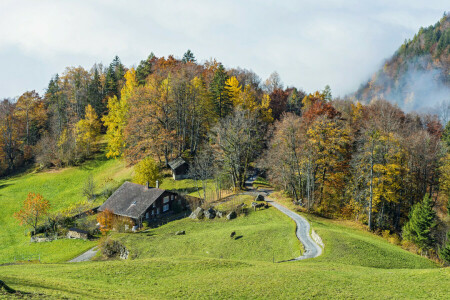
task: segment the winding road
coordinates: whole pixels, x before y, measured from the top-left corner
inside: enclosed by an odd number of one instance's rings
[[[322,249],[319,244],[314,241],[310,234],[310,225],[308,221],[303,217],[292,211],[269,197],[271,191],[267,190],[260,191],[252,189],[244,194],[253,194],[254,195],[261,194],[265,196],[266,201],[286,215],[295,221],[296,225],[296,235],[299,240],[303,245],[305,251],[302,255],[287,261],[295,261],[318,257],[322,254]],[[249,178],[246,182],[246,186],[251,188],[257,176],[254,176]]]

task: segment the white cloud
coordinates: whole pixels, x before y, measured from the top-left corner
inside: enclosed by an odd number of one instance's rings
[[[180,57],[187,48],[191,48],[199,60],[215,57],[229,67],[237,66],[255,70],[263,79],[276,69],[286,85],[295,85],[310,91],[323,88],[324,84],[330,84],[335,94],[343,94],[352,91],[373,72],[386,57],[392,54],[405,38],[412,37],[419,27],[433,24],[439,19],[446,8],[446,1],[346,1],[342,0],[314,1],[109,1],[42,1],[1,1],[0,6],[0,63],[4,68],[0,78],[0,97],[16,96],[29,89],[43,90],[53,73],[62,72],[68,65],[81,65],[88,68],[95,62],[109,63],[117,53],[126,65],[136,64],[152,51],[159,56],[175,55]]]

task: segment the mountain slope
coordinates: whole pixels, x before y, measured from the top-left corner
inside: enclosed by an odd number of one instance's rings
[[[397,104],[405,110],[414,110],[426,107],[432,107],[446,100],[450,100],[450,15],[444,14],[443,18],[434,25],[425,28],[421,28],[412,40],[405,41],[392,57],[386,61],[383,67],[373,75],[369,81],[361,86],[353,96],[355,99],[366,103],[376,99],[385,99]]]

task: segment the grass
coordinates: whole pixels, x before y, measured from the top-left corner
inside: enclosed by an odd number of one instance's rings
[[[97,261],[81,263],[61,263],[92,246],[91,242],[63,240],[40,244],[29,244],[28,239],[12,217],[12,212],[18,209],[30,187],[34,191],[43,193],[54,205],[54,209],[60,209],[80,199],[79,187],[89,172],[93,173],[97,184],[107,177],[113,177],[118,181],[129,179],[130,171],[119,161],[97,161],[82,167],[38,174],[29,174],[0,181],[1,208],[0,221],[0,262],[17,252],[43,253],[44,262],[53,263],[0,265],[0,279],[15,290],[31,293],[37,298],[80,298],[84,299],[109,298],[120,299],[141,298],[164,299],[184,298],[293,299],[330,298],[337,299],[360,298],[387,299],[446,299],[450,293],[450,268],[440,268],[430,260],[410,253],[366,231],[350,222],[325,219],[306,214],[314,229],[322,238],[325,244],[324,254],[318,258],[294,262],[272,263],[273,252],[277,261],[299,256],[300,246],[294,235],[294,223],[274,208],[253,212],[231,221],[222,219],[200,220],[182,219],[145,232],[130,234],[113,233],[111,237],[121,240],[130,250],[131,258],[127,260]],[[163,184],[163,188],[179,189],[192,188],[192,182],[186,180],[174,182],[166,180]],[[240,196],[229,202],[252,202],[251,196]],[[295,207],[289,199],[280,197],[279,202],[291,208]],[[185,229],[186,235],[177,237],[174,232]],[[234,230],[238,239],[233,240],[228,236]],[[221,203],[224,208],[230,203]]]
[[[90,248],[94,243],[89,241],[61,240],[45,243],[31,244],[25,233],[26,228],[19,225],[18,221],[14,219],[13,214],[20,209],[29,192],[40,193],[51,202],[51,211],[56,211],[67,208],[71,204],[83,201],[81,190],[89,174],[93,174],[95,183],[98,188],[96,192],[100,192],[102,184],[108,179],[112,179],[119,183],[130,178],[131,170],[125,166],[121,160],[112,160],[98,159],[87,162],[81,166],[57,170],[52,170],[44,172],[35,172],[0,180],[0,263],[9,262],[13,260],[15,256],[41,255],[41,259],[45,262],[60,262],[65,261]]]
[[[234,220],[229,221],[224,218],[219,219],[194,221],[188,218],[172,222],[158,228],[135,234],[114,234],[112,238],[118,238],[125,244],[135,258],[171,257],[194,256],[200,258],[214,258],[233,259],[251,261],[272,261],[274,254],[277,261],[290,259],[299,256],[301,244],[295,237],[295,223],[276,209],[271,208],[250,213],[246,216],[241,216]],[[185,230],[186,235],[175,235],[174,232]],[[231,240],[230,235],[234,230],[236,237]]]

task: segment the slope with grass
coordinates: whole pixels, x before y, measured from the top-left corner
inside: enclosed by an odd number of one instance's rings
[[[98,194],[105,180],[113,179],[117,185],[130,178],[131,169],[125,167],[125,163],[120,160],[108,160],[102,159],[103,155],[99,155],[98,159],[87,162],[81,166],[43,172],[31,172],[27,174],[0,180],[0,263],[13,261],[14,257],[31,256],[40,256],[44,262],[54,262],[65,261],[92,247],[94,242],[75,240],[58,240],[46,243],[29,243],[29,237],[25,236],[26,228],[19,225],[18,221],[14,219],[13,214],[20,209],[29,192],[40,193],[51,202],[51,211],[58,211],[83,200],[82,188],[89,174],[93,175]]]
[[[258,211],[232,221],[196,221],[188,219],[177,221],[145,233],[128,235],[115,235],[131,248],[132,258],[125,261],[100,261],[75,264],[49,264],[15,265],[0,267],[0,272],[5,283],[16,290],[44,294],[49,297],[88,298],[143,298],[150,297],[154,299],[195,298],[335,298],[339,299],[356,298],[392,299],[405,298],[447,299],[450,289],[450,268],[441,268],[427,259],[410,253],[378,237],[346,223],[305,215],[311,222],[313,227],[322,237],[326,246],[322,256],[309,260],[279,263],[272,263],[269,255],[264,254],[269,246],[289,256],[293,246],[282,245],[296,240],[291,221],[271,207],[264,211]],[[244,237],[237,240],[227,240],[231,228]],[[176,230],[186,230],[186,236],[174,236]],[[289,231],[283,233],[281,227]]]

